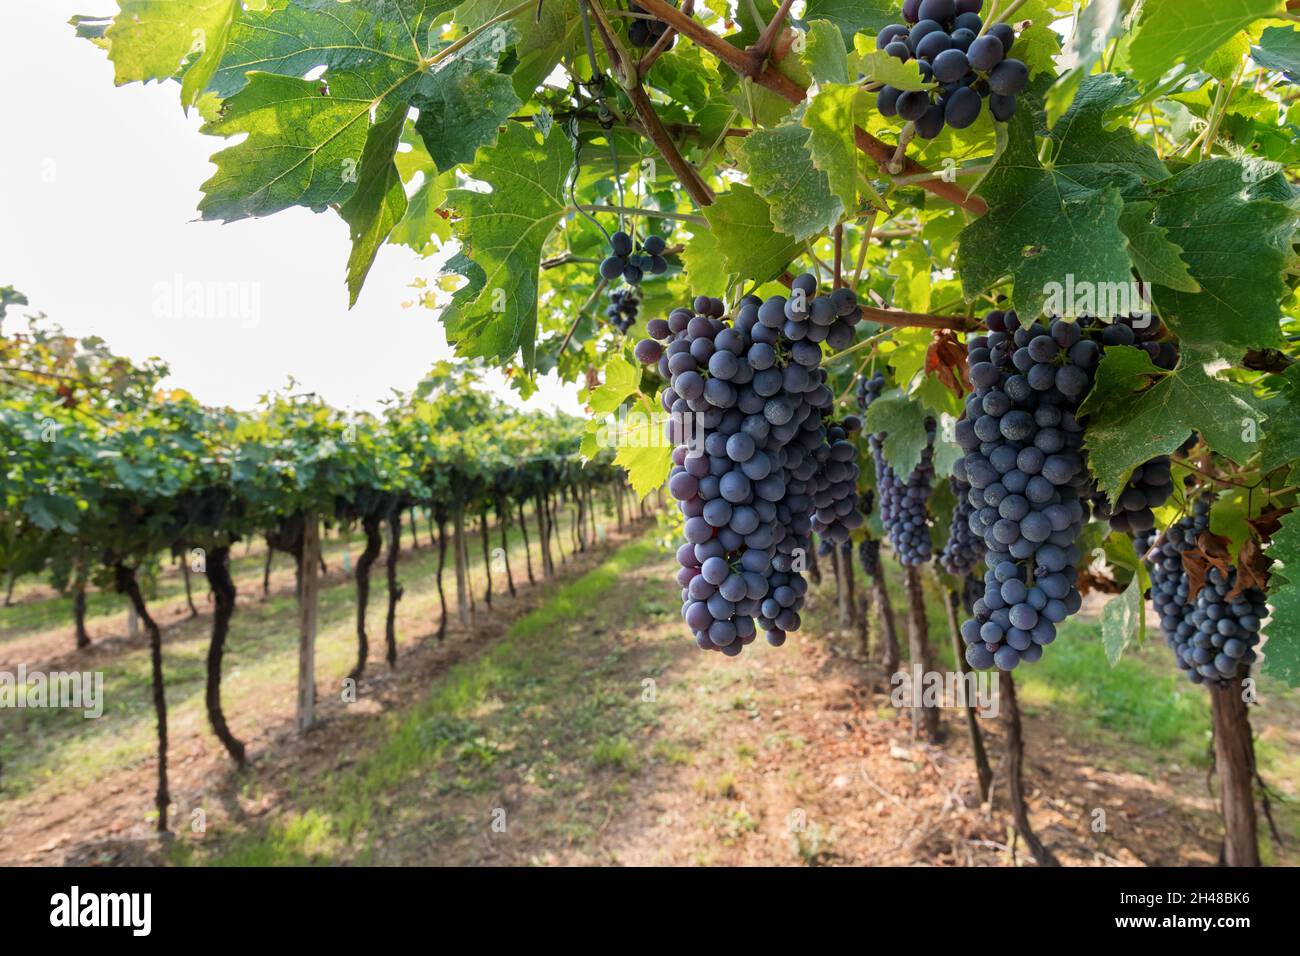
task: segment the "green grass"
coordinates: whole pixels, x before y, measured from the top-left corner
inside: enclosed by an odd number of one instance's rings
[[[573,653],[572,641],[560,639],[566,630],[580,641],[586,615],[604,599],[618,594],[619,576],[659,556],[648,536],[623,546],[598,567],[560,588],[546,603],[514,623],[500,640],[478,657],[456,664],[439,678],[424,701],[389,719],[360,763],[295,797],[298,808],[284,813],[260,830],[226,834],[207,862],[230,865],[326,863],[364,853],[373,834],[376,807],[393,805],[407,788],[432,779],[444,784],[449,756],[460,771],[490,781],[489,769],[512,759],[539,786],[561,793],[579,790],[585,783],[564,773],[574,754],[589,753],[589,764],[611,772],[634,773],[640,759],[626,732],[650,719],[635,704],[635,689],[601,686],[603,670],[592,674]],[[535,747],[515,759],[503,742],[512,733],[518,736],[510,748]],[[176,855],[177,863],[195,860],[192,849]],[[582,694],[572,692],[579,675],[584,681]],[[619,616],[637,611],[620,602]]]

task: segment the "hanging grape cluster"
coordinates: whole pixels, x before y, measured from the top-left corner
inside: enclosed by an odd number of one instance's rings
[[[821,364],[821,341],[849,343],[861,314],[852,290],[840,289],[819,297],[814,276],[804,274],[793,280],[791,297],[742,298],[733,321],[726,321],[723,301],[706,297],[646,324],[650,337],[635,346],[637,360],[656,367],[669,384],[660,395],[663,408],[672,414],[665,429],[675,448],[668,486],[685,518],[685,542],[678,550],[683,616],[701,648],[735,656],[762,628],[769,643],[780,647],[789,632],[797,630],[808,584],[802,574],[819,512],[817,495],[830,494],[827,530],[860,526],[862,516],[852,508],[842,515],[838,501],[856,502],[852,468],[835,449],[847,435],[842,426],[827,426],[834,399]]]
[[[1231,567],[1226,575],[1218,568],[1210,567],[1204,584],[1194,599],[1190,597],[1190,580],[1183,561],[1183,553],[1196,547],[1198,537],[1209,528],[1210,500],[1203,499],[1196,502],[1191,513],[1157,536],[1154,531],[1141,531],[1136,540],[1151,577],[1150,595],[1168,644],[1174,652],[1177,665],[1195,683],[1219,684],[1246,675],[1256,659],[1261,627],[1268,613],[1265,594],[1256,588],[1245,588],[1235,595],[1238,571]]]
[[[927,506],[934,476],[933,454],[936,425],[933,417],[925,420],[926,442],[920,461],[906,480],[900,479],[885,457],[883,449],[886,432],[868,435],[868,443],[873,455],[881,519],[895,554],[904,566],[917,567],[928,561],[933,554]],[[860,380],[858,388],[859,404],[865,412],[883,391],[886,382],[882,373]]]
[[[938,85],[930,91],[903,91],[887,85],[878,93],[877,108],[884,117],[896,116],[914,123],[917,134],[926,139],[935,139],[946,125],[963,130],[977,121],[986,98],[993,118],[1008,121],[1016,112],[1016,96],[1026,89],[1029,77],[1026,64],[1009,56],[1016,39],[1013,27],[1006,23],[995,23],[985,29],[982,0],[907,0],[902,7],[905,24],[891,24],[877,35],[877,48],[905,62],[916,59],[923,79]]]
[[[634,46],[643,48],[650,47],[657,43],[668,29],[668,24],[660,20],[644,17],[632,18],[628,26],[628,40]],[[639,14],[645,14],[644,9],[634,2],[629,2],[628,9],[630,13]],[[666,44],[665,49],[672,49],[676,42],[675,36]]]
[[[610,303],[607,307],[605,313],[611,324],[621,333],[626,333],[635,323],[639,309],[640,301],[634,289],[617,289],[610,292],[609,297]]]
[[[666,245],[664,238],[654,234],[646,236],[643,242],[635,246],[630,234],[619,230],[610,235],[611,254],[601,261],[599,268],[601,276],[608,281],[614,281],[621,277],[630,285],[638,285],[646,274],[660,275],[667,271],[667,262],[663,255]]]
[[[939,559],[941,566],[950,574],[957,577],[965,577],[971,574],[984,559],[984,549],[982,540],[971,528],[971,518],[975,510],[971,500],[969,484],[953,476],[950,480],[950,487],[956,499],[951,518],[948,537]]]

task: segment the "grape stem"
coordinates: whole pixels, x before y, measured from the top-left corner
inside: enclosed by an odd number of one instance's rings
[[[665,52],[678,33],[673,27],[669,26],[652,47],[642,58],[637,66],[638,76],[644,77],[662,53]],[[694,0],[686,0],[682,5],[682,11],[689,16],[693,12]]]
[[[771,50],[778,31],[784,24],[794,0],[782,0],[781,4],[771,20],[764,29],[757,42],[748,52],[757,63],[763,63],[767,58]]]
[[[901,130],[897,147],[886,166],[887,169],[892,176],[898,176],[903,170],[906,157],[906,149],[916,134],[916,127],[914,122],[908,121]]]
[[[851,287],[856,291],[861,279],[869,246],[874,232],[874,228],[878,217],[878,211],[873,209],[865,224],[863,236],[860,243],[856,266]]]
[[[655,111],[650,98],[641,83],[637,60],[633,60],[616,35],[599,0],[584,0],[596,20],[596,25],[611,61],[615,64],[619,80],[645,128],[645,133],[658,150],[692,199],[699,206],[709,206],[715,201],[713,192],[697,170],[683,157]]]
[[[599,296],[606,288],[609,280],[602,278],[587,301],[578,312],[573,322],[569,328],[556,354],[562,355],[573,337],[578,325]]]
[[[832,279],[833,289],[839,289],[843,284],[842,278],[843,246],[843,222],[836,224],[833,231],[834,253]]]

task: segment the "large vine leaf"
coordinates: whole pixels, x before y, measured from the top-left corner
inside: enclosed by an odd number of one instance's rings
[[[434,44],[428,28],[435,17],[455,7],[457,0],[271,0],[259,10],[245,10],[234,24],[226,51],[209,87],[223,98],[234,94],[244,86],[247,74],[254,71],[299,77],[322,65],[330,72],[365,72],[379,82],[389,82],[417,73]]]
[[[672,468],[671,448],[665,443],[660,424],[662,413],[642,394],[632,407],[618,441],[614,462],[625,469],[634,491],[641,499],[663,484]]]
[[[350,199],[340,208],[340,215],[349,225],[352,248],[347,267],[347,280],[350,306],[355,304],[365,278],[380,247],[407,212],[408,201],[403,183],[394,158],[405,124],[408,109],[404,106],[393,111],[389,117],[371,128],[357,172],[358,184]]]
[[[913,400],[899,389],[891,389],[873,401],[864,418],[865,431],[875,434],[886,433],[881,448],[885,459],[900,477],[910,476],[920,462],[928,440],[925,426],[926,412],[922,404]]]
[[[1056,149],[1050,167],[1057,174],[1082,187],[1096,190],[1114,185],[1128,199],[1144,196],[1146,182],[1163,180],[1170,174],[1151,146],[1142,140],[1127,126],[1112,128],[1108,123],[1109,116],[1139,99],[1138,88],[1129,79],[1111,74],[1099,74],[1083,81],[1070,108],[1050,133]]]
[[[440,172],[459,164],[472,162],[479,147],[494,142],[499,127],[520,104],[509,76],[496,72],[501,55],[503,39],[515,37],[514,25],[507,22],[481,34],[446,62],[435,65],[421,79],[411,103],[421,112],[415,124]]]
[[[859,190],[865,192],[870,203],[878,208],[885,208],[884,202],[862,171],[864,154],[855,147],[854,127],[862,125],[869,108],[870,96],[856,84],[835,84],[823,86],[805,109],[801,122],[810,133],[807,144],[813,165],[827,175],[829,187],[849,215],[856,215],[860,209]]]
[[[1167,230],[1150,221],[1154,202],[1130,202],[1125,205],[1120,220],[1120,228],[1128,238],[1130,254],[1138,272],[1146,282],[1185,292],[1198,292],[1201,288],[1189,272],[1187,264],[1182,258],[1182,250],[1169,240]]]
[[[521,349],[526,368],[534,367],[539,267],[544,241],[567,210],[564,188],[574,155],[566,137],[554,135],[539,143],[533,128],[508,121],[495,146],[481,148],[470,175],[490,186],[490,193],[462,188],[449,192],[447,201],[460,217],[455,232],[483,276],[482,286],[472,298],[443,313],[447,335],[462,355],[489,357],[508,363]]]
[[[848,51],[843,37],[832,23],[826,20],[816,20],[808,23],[804,41],[805,45],[801,58],[810,75],[818,84],[847,83],[849,79],[847,64]]]
[[[189,62],[182,81],[182,105],[192,106],[217,70],[229,39],[233,20],[241,11],[239,0],[120,0],[120,11],[105,33],[109,43],[109,59],[113,63],[116,83],[167,79],[174,76]]]
[[[1258,45],[1251,49],[1251,55],[1257,64],[1267,69],[1282,72],[1293,83],[1300,82],[1300,30],[1290,27],[1269,27],[1262,32]]]
[[[1282,0],[1147,0],[1129,52],[1132,73],[1141,83],[1151,84],[1176,65],[1182,63],[1196,69],[1236,33],[1259,19],[1282,10]]]
[[[771,206],[752,188],[742,184],[734,184],[728,192],[718,196],[716,202],[702,211],[710,226],[727,273],[761,284],[780,275],[787,265],[802,249],[802,245],[787,235],[777,232],[773,225]]]
[[[808,145],[811,134],[804,126],[787,123],[772,129],[756,129],[747,137],[741,149],[753,188],[770,204],[772,224],[780,231],[802,241],[831,228],[845,211],[838,196],[832,192],[827,174],[815,167]]]
[[[1013,304],[1025,316],[1041,315],[1049,284],[1062,284],[1070,274],[1079,282],[1107,288],[1116,284],[1127,286],[1131,279],[1127,239],[1118,224],[1124,201],[1118,189],[1091,190],[1043,167],[1035,151],[1031,117],[1026,109],[1013,117],[1006,151],[998,158],[978,191],[989,203],[989,212],[962,231],[957,261],[964,288],[971,299],[1009,274],[1014,279]]]
[[[1264,647],[1264,672],[1292,687],[1300,686],[1300,509],[1283,516],[1280,529],[1273,537],[1265,553],[1273,560],[1269,589],[1269,599],[1272,615],[1265,629],[1268,639]]]
[[[1181,363],[1175,371],[1167,374],[1156,368],[1143,350],[1129,347],[1109,347],[1098,368],[1095,386],[1079,412],[1088,418],[1085,443],[1092,472],[1097,477],[1099,488],[1114,500],[1119,495],[1135,467],[1156,457],[1173,453],[1193,431],[1199,432],[1217,452],[1242,465],[1257,451],[1264,414],[1250,388],[1217,377],[1229,364],[1216,353],[1184,347]],[[1157,378],[1151,388],[1135,394],[1132,386]]]
[[[1154,221],[1183,252],[1183,258],[1203,292],[1194,294],[1158,287],[1154,298],[1168,324],[1184,343],[1248,347],[1273,347],[1281,344],[1279,303],[1287,291],[1283,277],[1297,220],[1295,212],[1284,204],[1259,195],[1263,190],[1252,189],[1250,168],[1233,160],[1214,159],[1194,165],[1153,189],[1157,202]]]
[[[821,19],[829,21],[839,29],[846,45],[851,46],[857,33],[866,32],[876,34],[887,25],[902,21],[899,5],[895,0],[808,0],[803,18],[809,21]]]
[[[199,206],[203,218],[229,221],[271,214],[298,204],[321,212],[330,204],[345,201],[356,186],[356,171],[369,130],[371,109],[384,97],[362,78],[349,74],[336,77],[326,91],[319,82],[254,72],[243,90],[225,102],[221,116],[204,126],[204,132],[229,137],[247,133],[246,139],[213,155],[218,171],[203,185],[204,197]]]

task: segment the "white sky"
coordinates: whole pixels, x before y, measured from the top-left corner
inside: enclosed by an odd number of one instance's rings
[[[344,274],[349,247],[346,224],[336,215],[297,209],[228,225],[197,221],[200,186],[214,171],[207,159],[224,141],[198,134],[198,116],[183,114],[177,83],[115,86],[105,52],[77,37],[67,21],[74,13],[103,15],[116,10],[114,0],[2,0],[0,12],[0,285],[13,285],[30,298],[29,312],[43,311],[73,335],[98,334],[117,352],[137,358],[159,356],[173,369],[170,384],[191,390],[204,403],[250,408],[260,394],[284,384],[289,374],[339,408],[372,408],[394,388],[409,390],[435,361],[453,356],[434,312],[401,306],[415,295],[409,283],[433,270],[405,247],[383,247],[354,309],[348,312]],[[179,283],[240,290],[243,306],[227,317],[209,319],[184,308],[168,312],[161,291],[173,287]],[[580,411],[576,387],[561,385],[551,376],[527,406]],[[516,405],[515,393],[498,378],[493,391]]]

